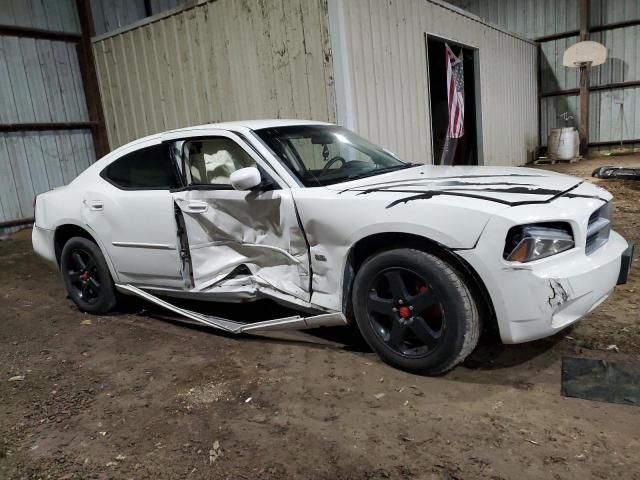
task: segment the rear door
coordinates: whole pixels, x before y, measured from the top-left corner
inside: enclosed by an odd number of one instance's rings
[[[83,218],[86,224],[97,233],[113,264],[121,283],[128,283],[140,286],[152,286],[184,289],[176,231],[176,222],[173,199],[170,190],[181,186],[177,171],[165,144],[157,140],[124,155],[107,166],[100,174],[105,181],[97,188],[87,190],[83,195]]]
[[[191,274],[194,291],[223,292],[227,296],[235,290],[240,295],[253,292],[271,294],[276,293],[289,295],[308,302],[310,278],[308,248],[298,218],[290,190],[280,185],[274,172],[244,140],[229,131],[209,131],[206,137],[194,137],[171,143],[174,147],[179,145],[182,159],[182,170],[187,186],[173,192],[173,198],[182,216],[191,263]],[[237,191],[229,184],[232,171],[249,166],[257,166],[265,180],[271,182],[271,187],[258,191]]]

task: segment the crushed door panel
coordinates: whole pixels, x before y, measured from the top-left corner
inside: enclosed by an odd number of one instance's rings
[[[276,292],[292,296],[303,301],[309,301],[309,261],[306,241],[298,223],[294,204],[289,192],[281,190],[262,192],[246,192],[226,189],[222,190],[190,190],[173,193],[174,199],[183,216],[188,242],[195,291],[215,292],[216,288],[223,287],[227,293],[230,286],[237,286],[239,293],[268,294]]]

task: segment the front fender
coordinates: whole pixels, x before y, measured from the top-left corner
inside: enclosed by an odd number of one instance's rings
[[[357,242],[367,237],[382,233],[408,234],[424,238],[450,249],[466,249],[474,247],[493,212],[506,207],[493,205],[482,210],[483,202],[461,198],[451,199],[435,198],[427,202],[414,202],[388,207],[393,198],[386,195],[358,195],[350,192],[340,193],[331,192],[326,189],[313,188],[295,191],[294,196],[300,215],[302,225],[309,244],[312,272],[312,302],[330,309],[338,310],[342,309],[343,281],[349,251]]]

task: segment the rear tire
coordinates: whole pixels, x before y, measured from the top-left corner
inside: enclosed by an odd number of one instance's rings
[[[61,256],[60,266],[64,283],[70,297],[80,310],[94,314],[104,314],[110,311],[116,306],[117,300],[115,288],[106,262],[99,248],[94,242],[82,237],[73,237],[64,244]]]
[[[416,373],[434,375],[444,373],[462,362],[476,347],[480,332],[480,321],[475,301],[463,277],[450,265],[438,257],[423,251],[408,248],[389,250],[373,255],[366,260],[356,274],[352,298],[356,322],[363,336],[371,348],[386,362],[400,369]]]

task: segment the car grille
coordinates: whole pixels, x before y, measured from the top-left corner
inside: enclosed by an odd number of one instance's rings
[[[611,229],[612,217],[612,203],[609,202],[591,214],[588,222],[587,235],[585,249],[586,254],[589,255],[604,245],[608,241]]]

